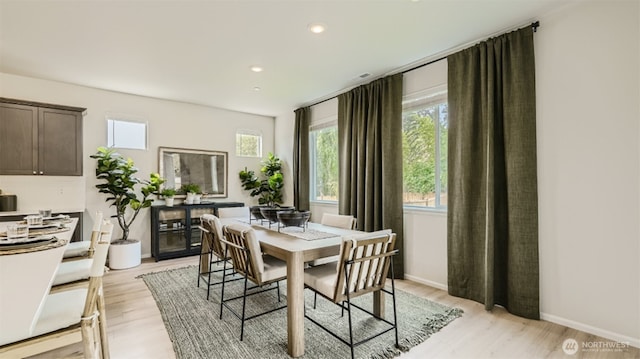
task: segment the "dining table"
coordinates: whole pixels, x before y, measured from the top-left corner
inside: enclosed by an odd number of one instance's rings
[[[292,357],[304,356],[305,346],[304,313],[304,273],[305,263],[318,259],[338,255],[342,241],[343,236],[357,235],[364,233],[359,231],[334,227],[308,222],[305,227],[289,227],[281,228],[278,223],[266,224],[260,221],[251,223],[245,219],[231,218],[225,218],[220,220],[223,226],[235,223],[249,225],[254,229],[263,253],[270,255],[286,262],[287,270],[287,326],[288,354]],[[384,297],[379,293],[374,293],[373,312],[379,315],[383,315]]]
[[[55,227],[40,226],[29,229],[33,236],[21,243],[13,243],[4,237],[8,226],[17,222],[0,222],[0,345],[8,344],[30,336],[36,324],[52,285],[53,279],[61,262],[65,248],[73,235],[78,219],[72,218]]]

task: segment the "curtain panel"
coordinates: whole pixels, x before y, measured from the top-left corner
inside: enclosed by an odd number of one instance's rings
[[[448,94],[450,123],[448,153],[448,288],[450,294],[484,303],[487,310],[499,303],[513,314],[539,320],[538,208],[537,198],[535,79],[533,32],[531,26],[492,39],[448,56]]]
[[[294,111],[295,115],[294,141],[293,162],[293,189],[294,205],[297,210],[309,210],[310,206],[310,200],[309,185],[310,181],[309,174],[309,132],[311,116],[311,111],[310,107],[303,107]]]
[[[357,218],[358,230],[373,231],[391,228],[397,235],[396,246],[401,251],[394,259],[394,273],[397,278],[404,278],[402,178],[402,91],[403,78],[401,73],[380,79],[354,89],[338,96],[339,198],[339,210],[341,214],[350,214]]]

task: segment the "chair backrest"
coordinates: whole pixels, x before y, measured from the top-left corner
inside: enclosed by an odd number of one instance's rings
[[[101,227],[100,236],[95,246],[95,251],[93,257],[93,261],[91,266],[90,277],[99,277],[103,276],[108,252],[108,249],[110,245],[114,226],[111,220],[105,220]]]
[[[94,220],[94,224],[92,229],[89,247],[87,251],[87,257],[92,258],[94,254],[96,244],[99,239],[101,232],[101,228],[103,224],[103,214],[101,211],[97,211]]]
[[[341,247],[338,272],[333,300],[337,303],[346,299],[348,291],[350,299],[355,297],[384,288],[391,263],[391,257],[396,254],[395,245],[396,235],[387,230],[356,236],[350,236],[344,237]]]
[[[321,224],[334,227],[348,229],[355,229],[356,225],[356,219],[351,215],[343,215],[324,213],[321,220]]]
[[[218,208],[218,218],[238,218],[249,219],[250,215],[249,207],[225,207],[221,208]]]
[[[225,237],[222,241],[226,244],[227,251],[232,260],[235,271],[245,276],[250,280],[259,285],[262,284],[262,273],[264,273],[264,263],[262,257],[262,253],[259,242],[255,234],[255,230],[251,227],[240,224],[231,224],[224,228]]]
[[[222,226],[220,222],[219,218],[214,215],[210,214],[205,214],[200,217],[201,220],[202,240],[206,241],[207,247],[205,248],[210,248],[213,252],[218,258],[224,258],[225,253],[225,249],[224,244],[220,241],[223,237]]]

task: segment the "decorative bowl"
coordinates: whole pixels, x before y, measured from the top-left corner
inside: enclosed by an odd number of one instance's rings
[[[285,226],[293,226],[304,227],[309,219],[311,214],[311,211],[292,211],[277,211],[277,217],[280,223]]]
[[[265,219],[262,214],[261,212],[261,208],[263,208],[266,206],[251,206],[250,209],[251,215],[257,220],[261,220]]]
[[[271,222],[278,222],[278,212],[283,211],[293,211],[296,209],[293,207],[261,207],[260,209],[261,215],[262,213],[263,218],[268,220]]]

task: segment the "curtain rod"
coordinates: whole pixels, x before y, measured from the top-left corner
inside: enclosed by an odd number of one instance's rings
[[[447,55],[427,62],[413,67],[406,70],[401,71],[402,74],[418,69],[446,59],[449,56]],[[336,95],[314,103],[304,107],[310,107],[315,106],[333,99],[338,97],[338,95]],[[537,28],[541,25],[539,21],[536,21],[530,24],[531,28],[532,27],[534,33],[537,32]]]

